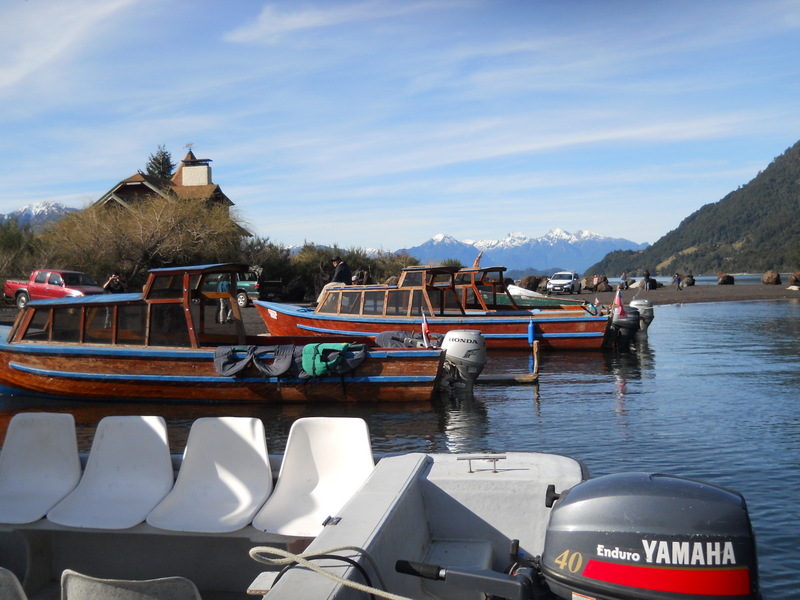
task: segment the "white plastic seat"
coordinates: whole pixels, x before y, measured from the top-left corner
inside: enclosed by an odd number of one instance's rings
[[[186,578],[177,576],[146,580],[125,580],[96,578],[67,569],[62,572],[61,581],[61,600],[200,600],[201,596],[193,582]]]
[[[182,463],[174,488],[148,516],[146,521],[152,526],[167,530],[193,532],[218,533],[235,531],[249,524],[272,490],[273,485],[263,424],[259,419],[242,417],[207,417],[196,420],[190,431]]]
[[[165,420],[157,416],[112,416],[101,419],[97,428],[82,479],[73,491],[47,513],[48,520],[66,526],[103,529],[126,529],[143,522],[152,509],[164,498],[173,486],[174,476]]]
[[[5,568],[0,567],[0,597],[4,600],[27,600],[27,597],[16,575],[11,571]]]
[[[13,524],[24,524],[39,520],[57,503],[75,488],[81,478],[81,466],[78,452],[74,418],[69,413],[18,413],[10,420],[0,459],[0,523]]]
[[[290,430],[283,460],[274,492],[265,505],[253,520],[253,526],[263,531],[296,537],[313,537],[320,533],[325,519],[336,514],[373,471],[374,465],[368,428],[365,421],[359,418],[308,417],[295,421]]]

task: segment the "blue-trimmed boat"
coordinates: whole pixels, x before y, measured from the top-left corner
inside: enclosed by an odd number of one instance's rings
[[[503,267],[476,267],[461,269],[448,267],[414,266],[403,269],[396,285],[352,285],[324,289],[316,307],[299,306],[262,301],[254,302],[271,333],[278,335],[373,335],[384,330],[406,330],[420,327],[423,317],[430,332],[444,334],[452,330],[478,330],[484,335],[487,348],[504,349],[529,349],[535,340],[543,350],[598,350],[602,348],[610,322],[607,310],[587,303],[577,305],[555,304],[542,309],[519,307],[505,285]]]
[[[5,393],[21,393],[75,399],[250,403],[255,402],[361,401],[424,401],[431,398],[442,381],[445,350],[430,348],[378,348],[373,339],[342,333],[329,337],[247,335],[240,308],[230,292],[236,286],[218,286],[209,292],[205,279],[235,281],[236,274],[247,272],[246,264],[217,264],[151,270],[142,293],[115,294],[29,302],[0,344],[0,385]]]

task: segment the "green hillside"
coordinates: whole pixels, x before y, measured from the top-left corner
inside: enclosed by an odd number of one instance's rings
[[[638,252],[618,251],[606,255],[603,260],[588,269],[587,274],[599,273],[616,274],[625,271],[636,274],[648,269],[652,274],[667,275],[677,272],[698,275],[704,274],[752,272],[759,273],[772,269],[782,272],[800,271],[800,230],[797,223],[800,218],[800,141],[775,160],[744,187],[732,192],[716,203],[706,205],[682,221],[680,225],[646,249]]]

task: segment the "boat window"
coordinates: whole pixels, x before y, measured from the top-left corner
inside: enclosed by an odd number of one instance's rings
[[[49,336],[50,322],[50,309],[37,309],[32,318],[22,339],[28,341],[40,341],[47,340]]]
[[[60,342],[79,342],[81,330],[81,309],[78,307],[55,307],[53,310],[53,317],[52,340]]]
[[[471,287],[463,288],[462,302],[465,309],[472,309],[477,310],[483,308],[473,288]]]
[[[191,311],[193,323],[197,334],[200,345],[215,345],[236,343],[238,314],[233,307],[235,301],[230,295],[214,291],[201,294],[191,304]]]
[[[454,279],[456,285],[471,285],[471,273],[457,272]]]
[[[423,282],[423,271],[417,272],[405,272],[404,275],[402,285],[404,287],[413,287],[422,286]]]
[[[364,303],[363,314],[368,315],[382,315],[384,311],[385,291],[381,290],[371,290],[364,293]]]
[[[112,344],[112,327],[114,316],[114,306],[104,306],[100,307],[94,306],[86,308],[83,341],[87,343],[99,343]]]
[[[128,305],[120,305],[118,308],[118,324],[116,344],[144,345],[147,317],[147,305],[143,303]]]
[[[451,285],[453,278],[452,274],[448,272],[438,272],[434,273],[431,279],[430,285],[440,286],[443,285]]]
[[[359,314],[361,307],[362,291],[343,291],[342,294],[341,311],[340,309],[341,314]]]
[[[189,347],[191,345],[186,321],[183,308],[180,304],[173,303],[165,304],[150,304],[150,345],[161,346]]]
[[[333,314],[337,314],[340,295],[341,293],[337,292],[329,291],[324,300],[322,305],[319,307],[318,312],[322,313]]]
[[[411,316],[421,316],[424,304],[422,290],[418,289],[412,290],[411,309]],[[426,313],[427,311],[427,307],[425,307]]]
[[[388,296],[386,310],[386,315],[408,315],[409,303],[411,295],[410,290],[399,289],[388,291]]]
[[[183,278],[181,274],[164,274],[154,276],[148,298],[157,299],[164,299],[169,298],[180,299],[183,295]]]

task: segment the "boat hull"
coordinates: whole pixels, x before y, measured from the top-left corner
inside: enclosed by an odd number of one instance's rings
[[[96,348],[88,346],[41,344],[4,344],[0,345],[0,383],[13,392],[59,398],[94,400],[150,400],[154,401],[246,403],[339,402],[369,401],[376,402],[409,402],[430,400],[437,388],[445,353],[437,349],[369,349],[365,361],[348,374],[307,379],[265,376],[251,364],[237,376],[219,375],[214,364],[214,349]]]
[[[584,310],[555,310],[536,313],[526,311],[486,312],[456,316],[435,316],[427,317],[429,332],[444,335],[452,329],[472,329],[480,331],[485,338],[487,348],[516,350],[531,348],[529,329],[533,323],[533,339],[539,341],[541,350],[601,350],[609,321],[607,316],[591,314]],[[304,307],[255,300],[255,305],[272,335],[348,335],[371,336],[386,330],[419,330],[422,322],[420,318],[320,314]]]

